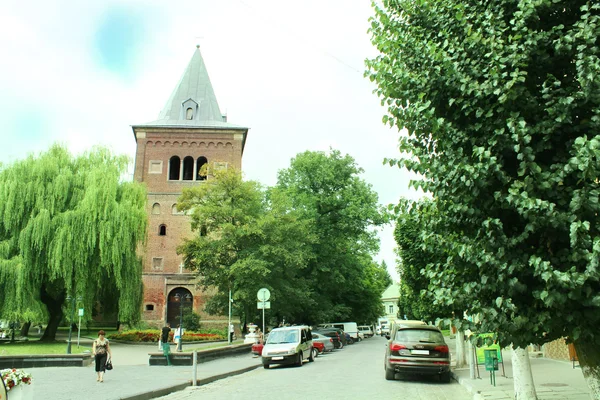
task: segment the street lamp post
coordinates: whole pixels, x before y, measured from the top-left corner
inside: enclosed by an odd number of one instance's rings
[[[81,300],[81,297],[76,298],[76,297],[67,296],[66,299],[67,301],[71,301],[72,303],[71,317],[69,321],[69,331],[67,349],[67,354],[71,354],[71,346],[72,330],[72,326],[74,318],[74,314],[75,310],[76,300]]]
[[[177,345],[177,351],[180,352],[182,351],[183,331],[184,327],[183,326],[183,315],[184,301],[186,305],[192,298],[190,294],[188,293],[182,296],[180,293],[176,293],[178,294],[175,294],[175,298],[179,301],[180,305],[180,315],[179,334],[180,336],[179,341]]]

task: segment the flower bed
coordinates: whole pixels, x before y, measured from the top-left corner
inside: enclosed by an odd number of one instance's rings
[[[10,391],[14,387],[20,385],[30,385],[32,382],[32,376],[28,373],[23,370],[13,368],[6,369],[0,370],[1,375],[7,390]]]
[[[112,334],[107,338],[111,339],[123,341],[149,343],[158,341],[161,335],[160,330],[132,330],[119,333]],[[183,336],[183,342],[209,341],[214,340],[225,340],[225,336],[222,334],[211,332],[185,332]],[[173,332],[172,330],[169,336],[169,341],[173,342]]]

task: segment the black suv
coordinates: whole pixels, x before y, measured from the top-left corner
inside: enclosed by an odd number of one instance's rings
[[[438,375],[441,382],[450,382],[450,352],[441,332],[437,327],[428,325],[408,325],[396,325],[392,329],[386,350],[384,364],[386,380],[395,380],[395,373],[406,373]]]

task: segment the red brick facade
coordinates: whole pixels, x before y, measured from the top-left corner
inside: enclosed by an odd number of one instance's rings
[[[194,274],[182,269],[182,257],[176,254],[176,248],[182,243],[182,239],[192,235],[189,218],[174,207],[184,187],[207,184],[211,178],[210,174],[206,180],[197,180],[197,161],[205,156],[210,166],[234,167],[240,170],[245,130],[204,128],[160,127],[139,126],[134,128],[137,144],[134,179],[147,185],[148,196],[147,207],[149,221],[147,242],[143,257],[143,273],[144,295],[142,317],[145,321],[162,325],[167,317],[171,321],[177,320],[179,305],[173,296],[175,292],[192,294],[193,300],[193,309],[205,319],[203,310],[206,297],[201,290],[196,289],[196,278]],[[183,160],[187,157],[192,157],[194,161],[194,176],[189,180],[176,179],[169,179],[170,161],[176,155],[181,161],[180,167],[183,172]]]

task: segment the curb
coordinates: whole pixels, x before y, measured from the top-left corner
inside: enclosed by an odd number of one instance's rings
[[[470,379],[456,375],[454,371],[451,371],[451,375],[452,379],[453,379],[462,386],[473,396],[473,400],[483,400],[483,396],[482,396],[480,391],[477,391],[470,383]]]
[[[191,379],[190,381],[167,387],[149,392],[143,393],[121,398],[121,400],[149,400],[170,394],[191,387]],[[262,366],[262,363],[254,366],[248,367],[201,379],[196,380],[198,386],[208,384],[216,381],[222,379],[245,373],[258,368]]]

